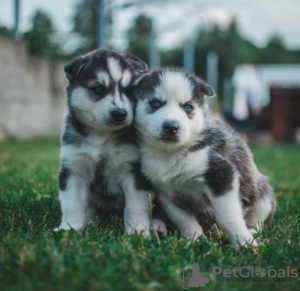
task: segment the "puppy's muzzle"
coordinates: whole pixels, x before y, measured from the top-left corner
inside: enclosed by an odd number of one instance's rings
[[[166,121],[162,126],[162,139],[165,141],[177,141],[178,138],[179,126],[178,122],[173,120],[171,121]]]
[[[179,129],[179,124],[175,121],[168,121],[163,124],[163,130],[164,134],[172,136],[170,135],[176,135],[178,133]]]
[[[119,123],[125,121],[127,117],[127,111],[124,109],[115,109],[110,112],[111,116],[114,121]]]

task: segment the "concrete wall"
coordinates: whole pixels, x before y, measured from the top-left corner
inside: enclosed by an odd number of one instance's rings
[[[66,81],[63,70],[63,64],[32,58],[27,55],[24,42],[0,36],[0,139],[11,138],[30,138],[40,136],[58,136],[61,131],[63,116],[65,105],[65,92]]]

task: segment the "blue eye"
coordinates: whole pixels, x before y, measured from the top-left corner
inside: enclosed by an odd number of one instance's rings
[[[190,104],[185,104],[184,103],[183,108],[186,113],[191,113],[193,111],[194,107]]]
[[[93,91],[97,94],[99,94],[105,91],[106,89],[106,87],[105,86],[100,84],[101,85],[98,85],[92,88]]]
[[[158,109],[162,106],[162,102],[160,100],[156,99],[149,102],[150,107],[154,109]]]

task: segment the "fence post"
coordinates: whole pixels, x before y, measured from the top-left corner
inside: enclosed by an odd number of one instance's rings
[[[98,0],[98,39],[98,48],[105,48],[106,46],[105,32],[106,26],[105,5],[104,1],[106,0]]]
[[[190,39],[186,41],[183,46],[183,66],[187,72],[194,73],[194,69],[195,65],[194,66],[195,60],[195,41],[192,39]]]

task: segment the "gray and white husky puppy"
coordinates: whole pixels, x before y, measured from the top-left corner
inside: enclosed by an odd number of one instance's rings
[[[76,59],[64,68],[69,84],[67,88],[67,103],[68,107],[62,139],[61,156],[61,164],[59,174],[59,190],[62,215],[62,219],[58,229],[80,229],[88,223],[93,220],[95,212],[103,216],[115,211],[124,214],[125,231],[130,234],[135,230],[139,232],[143,230],[148,233],[150,228],[148,191],[144,190],[142,178],[139,172],[139,151],[136,143],[135,132],[132,125],[133,117],[133,101],[131,87],[135,79],[139,76],[141,72],[147,70],[147,65],[137,57],[108,50],[97,50]]]
[[[269,226],[275,210],[275,202],[272,190],[266,178],[258,171],[249,148],[238,134],[226,126],[216,122],[210,117],[204,100],[215,95],[212,88],[200,79],[179,69],[165,68],[165,69],[149,72],[141,81],[135,90],[135,95],[138,99],[136,109],[136,125],[141,135],[142,170],[149,180],[158,187],[159,199],[172,222],[176,225],[184,236],[196,240],[203,232],[202,226],[216,222],[234,245],[243,245],[249,243],[256,245],[252,235],[255,230],[259,230],[265,226]]]

